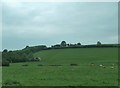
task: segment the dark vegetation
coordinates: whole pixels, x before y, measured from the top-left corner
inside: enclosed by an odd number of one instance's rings
[[[9,66],[10,65],[9,61],[5,60],[3,61],[2,62],[2,66]]]
[[[63,65],[54,64],[52,65],[48,65],[51,66],[61,66]]]
[[[52,45],[51,47],[47,47],[46,45],[32,46],[33,47],[27,46],[23,49],[22,50],[10,51],[6,50],[8,49],[3,50],[2,55],[2,66],[9,66],[11,62],[12,63],[25,62],[35,61],[39,61],[38,57],[33,57],[33,53],[35,53],[42,50],[58,49],[71,48],[92,48],[99,47],[97,48],[101,47],[99,48],[114,47],[120,47],[120,44],[101,44],[100,40],[99,42],[98,40],[97,44],[91,45],[81,45],[81,43],[73,44],[68,44],[64,41],[62,41],[61,44]],[[77,66],[77,64],[71,64],[71,66]],[[40,66],[42,66],[41,64]]]
[[[38,64],[38,66],[44,66],[42,64]]]
[[[38,46],[32,47],[27,46],[23,49],[22,50],[10,51],[6,50],[8,49],[3,50],[2,55],[2,66],[9,66],[8,63],[8,62],[11,63],[25,62],[32,61],[32,62],[35,61],[39,61],[37,57],[35,58],[33,57],[33,53],[34,53],[47,48],[46,46],[40,45],[42,46]]]
[[[78,64],[70,64],[70,66],[78,66]]]
[[[7,80],[4,84],[4,86],[21,86],[21,83],[17,81],[11,80]]]

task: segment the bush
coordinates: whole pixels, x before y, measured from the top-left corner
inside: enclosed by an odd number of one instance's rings
[[[2,66],[9,66],[10,65],[9,61],[2,61]]]
[[[76,64],[70,64],[70,66],[79,66]]]

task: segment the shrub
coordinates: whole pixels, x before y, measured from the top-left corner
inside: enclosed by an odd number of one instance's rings
[[[79,66],[76,64],[70,64],[70,66]]]
[[[61,66],[63,65],[58,65],[54,64],[56,65],[48,65],[51,66]]]
[[[2,61],[2,66],[9,66],[10,65],[9,61]]]
[[[42,64],[38,64],[38,66],[44,66]]]

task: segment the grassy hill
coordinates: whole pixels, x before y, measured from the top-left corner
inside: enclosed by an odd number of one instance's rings
[[[118,58],[118,49],[116,48],[75,48],[77,49],[70,48],[72,49],[59,49],[49,50],[45,50],[41,52],[41,51],[34,54],[34,57],[40,57],[42,59],[40,63],[43,64],[55,64],[68,65],[74,63],[81,65],[85,64],[86,65],[91,64],[89,63],[104,64],[109,64],[116,63]]]
[[[45,50],[38,52],[34,54],[34,57],[40,57],[41,59],[41,61],[37,62],[33,62],[15,63],[11,63],[10,67],[3,67],[3,85],[13,85],[32,86],[57,86],[117,86],[118,80],[118,63],[117,65],[118,59],[118,49],[116,48],[71,48],[67,49],[59,49]],[[74,66],[73,66],[70,64],[78,64]],[[99,65],[104,65],[104,67]],[[57,65],[62,65],[60,66],[55,66]]]

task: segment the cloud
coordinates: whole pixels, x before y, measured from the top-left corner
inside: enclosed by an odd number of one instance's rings
[[[8,0],[10,1],[6,0],[2,0],[2,2],[12,3],[23,2],[119,2],[119,0]]]
[[[45,2],[34,3],[22,2],[17,2],[15,5],[3,3],[3,44],[4,44],[3,48],[16,49],[28,45],[45,44],[49,45],[53,44],[58,43],[63,40],[65,40],[72,43],[78,42],[82,42],[84,44],[89,44],[94,43],[98,40],[102,41],[104,43],[116,43],[117,38],[114,36],[118,36],[117,33],[118,28],[117,27],[117,13],[117,3],[100,3],[94,2],[88,3],[83,2],[79,3],[71,2],[51,2],[53,3]]]
[[[0,3],[0,50],[2,50],[2,5]]]

